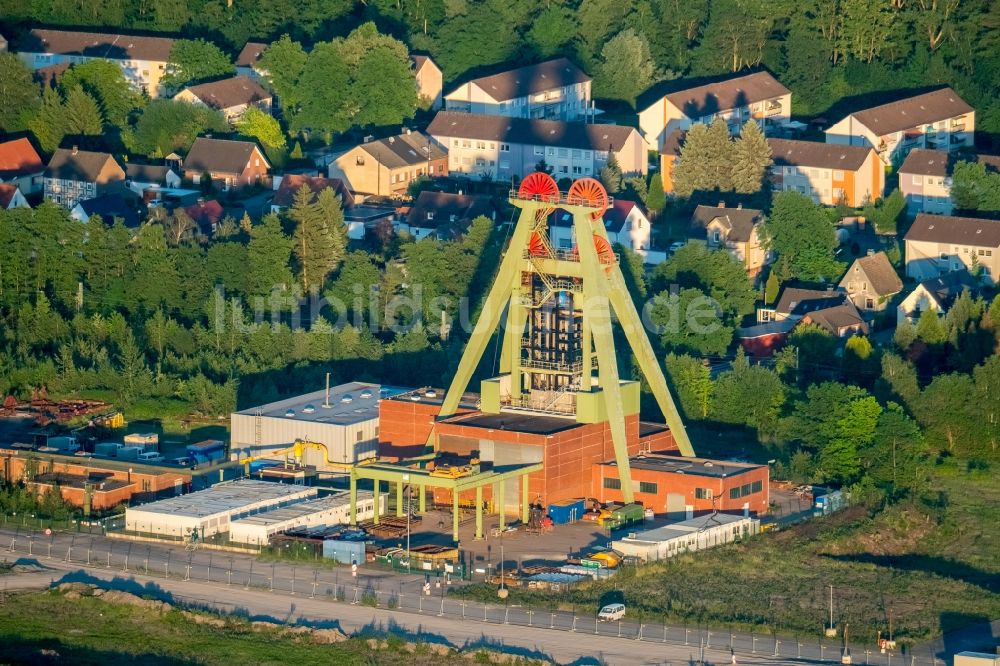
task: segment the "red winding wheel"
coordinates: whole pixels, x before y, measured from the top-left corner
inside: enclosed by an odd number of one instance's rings
[[[542,257],[549,256],[549,251],[538,231],[533,231],[530,237],[528,247],[529,255],[537,257]]]
[[[593,239],[594,245],[597,252],[599,262],[608,267],[604,270],[609,273],[612,266],[615,262],[616,258],[613,248],[607,239],[597,234],[593,234]],[[575,245],[572,249],[572,255],[578,259],[579,255],[579,248]]]
[[[567,194],[567,200],[570,204],[591,206],[598,209],[591,213],[591,219],[596,220],[601,219],[609,204],[608,195],[603,185],[598,181],[592,178],[583,178],[573,182]]]
[[[555,203],[559,202],[559,190],[556,182],[549,174],[542,172],[533,172],[523,179],[520,184],[518,191],[518,198],[536,200]]]

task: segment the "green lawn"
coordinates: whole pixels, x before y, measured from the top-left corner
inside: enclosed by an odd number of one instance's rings
[[[829,587],[834,584],[836,624],[850,623],[851,633],[859,642],[874,639],[876,630],[886,630],[891,607],[895,637],[904,642],[927,639],[972,622],[1000,617],[1000,544],[990,532],[1000,521],[1000,488],[989,470],[971,473],[949,465],[936,468],[933,484],[921,501],[902,503],[872,518],[860,507],[852,507],[833,517],[815,520],[782,532],[765,534],[746,542],[626,570],[610,581],[588,584],[563,594],[512,591],[511,601],[540,607],[556,605],[593,612],[601,603],[623,598],[633,617],[647,620],[751,629],[814,637],[820,635],[828,612]],[[481,585],[458,591],[478,598],[496,600],[495,588]]]
[[[138,663],[145,664],[302,664],[444,666],[455,664],[486,663],[498,656],[484,652],[462,653],[439,646],[412,644],[392,636],[378,640],[359,638],[331,642],[332,632],[312,632],[274,625],[262,626],[236,617],[187,612],[172,608],[152,608],[114,602],[87,596],[71,598],[58,591],[9,594],[0,606],[1,661],[6,664],[70,663],[79,664]]]

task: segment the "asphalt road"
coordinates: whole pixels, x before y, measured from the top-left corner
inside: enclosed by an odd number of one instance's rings
[[[529,657],[547,658],[560,663],[659,664],[700,662],[731,663],[734,653],[738,663],[840,663],[839,643],[759,634],[731,634],[727,631],[636,622],[596,623],[593,613],[552,612],[512,606],[467,602],[447,596],[447,584],[436,580],[427,585],[422,574],[397,574],[361,568],[355,577],[347,567],[323,568],[304,563],[263,563],[249,556],[211,551],[190,551],[167,545],[125,542],[79,533],[30,534],[0,529],[0,558],[25,563],[35,562],[50,570],[50,575],[31,573],[2,577],[9,590],[20,584],[43,586],[48,582],[97,579],[117,589],[230,612],[235,610],[268,619],[336,627],[348,633],[387,631],[415,640],[443,643],[457,647],[488,646]],[[857,645],[852,648],[855,663],[876,666],[939,666],[934,645],[907,655],[884,655]]]

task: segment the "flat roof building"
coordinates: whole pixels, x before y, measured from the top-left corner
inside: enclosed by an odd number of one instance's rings
[[[125,528],[129,531],[143,532],[166,536],[189,537],[195,529],[202,539],[221,532],[229,532],[231,520],[242,518],[314,497],[319,493],[316,488],[252,480],[239,480],[217,484],[207,489],[126,509]]]
[[[612,549],[626,556],[636,557],[645,562],[660,560],[680,554],[706,549],[748,537],[759,532],[759,519],[716,513],[639,532],[629,533],[625,538],[612,541]]]
[[[326,446],[329,462],[337,465],[354,463],[376,457],[379,437],[379,405],[382,399],[406,392],[407,389],[360,382],[350,382],[325,390],[320,390],[236,412],[231,415],[231,451],[242,456],[265,457],[290,446],[297,440],[318,443]],[[303,452],[303,464],[314,466],[320,470],[328,468],[322,450],[308,449]]]
[[[716,511],[750,514],[765,514],[769,509],[769,468],[763,465],[650,453],[631,457],[630,465],[636,500],[655,512],[676,519],[690,519],[701,513]],[[593,465],[591,496],[603,502],[622,501],[621,483],[616,462],[610,460]]]
[[[334,494],[289,505],[235,520],[230,522],[230,541],[259,545],[266,545],[272,535],[296,528],[337,525],[348,523],[350,518],[350,499],[348,491],[341,491]],[[357,520],[366,520],[374,517],[374,499],[372,491],[357,491]],[[379,515],[384,515],[386,507],[386,493],[380,493]]]

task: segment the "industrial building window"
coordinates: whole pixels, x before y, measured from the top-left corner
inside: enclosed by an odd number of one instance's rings
[[[639,492],[643,493],[656,494],[658,490],[657,483],[653,482],[639,482]]]
[[[713,499],[713,493],[711,489],[707,488],[695,488],[695,499]]]
[[[736,487],[731,489],[730,490],[730,494],[729,492],[730,499],[737,499],[741,496],[740,493],[740,488]]]
[[[621,489],[621,484],[620,479],[616,478],[605,478],[603,481],[603,487],[606,489]]]
[[[762,481],[754,481],[752,484],[751,489],[751,493],[755,493],[763,491],[762,490]]]
[[[363,435],[363,431],[359,430],[356,435],[356,441],[360,442],[361,440],[362,442]]]

